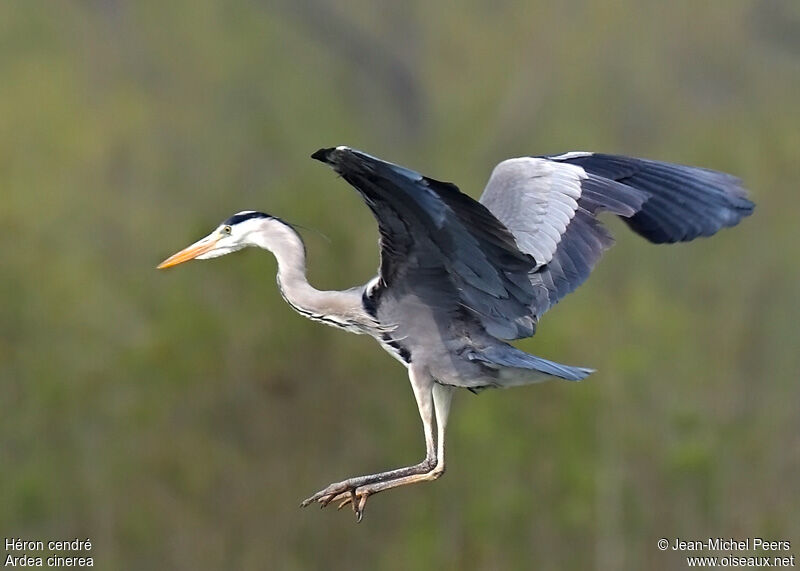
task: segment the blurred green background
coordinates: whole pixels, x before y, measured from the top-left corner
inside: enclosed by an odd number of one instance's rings
[[[800,201],[800,4],[795,1],[554,2],[228,1],[0,2],[0,530],[2,536],[35,539],[91,538],[97,569],[673,569],[686,567],[678,555],[657,551],[657,538],[754,537],[789,540],[800,557],[800,352],[798,346],[800,275],[797,212]],[[537,336],[520,347],[555,360],[599,369],[589,380],[456,396],[449,432],[448,474],[435,483],[400,489],[371,498],[361,526],[350,513],[298,509],[298,501],[335,479],[416,462],[424,452],[421,428],[405,371],[371,340],[322,327],[293,314],[275,290],[273,257],[256,250],[158,273],[153,266],[241,209],[264,210],[329,235],[305,232],[312,284],[339,289],[369,280],[378,264],[376,224],[354,191],[308,155],[321,146],[351,145],[446,181],[477,197],[493,165],[505,157],[583,149],[650,157],[731,171],[744,179],[757,205],[755,216],[711,239],[670,247],[650,245],[610,220],[618,240],[587,284],[545,316]]]

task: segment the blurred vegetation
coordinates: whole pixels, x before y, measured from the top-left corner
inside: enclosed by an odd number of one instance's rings
[[[793,2],[490,2],[449,3],[320,0],[257,2],[88,0],[0,2],[0,266],[0,528],[3,536],[36,539],[92,538],[96,567],[103,569],[671,569],[683,566],[676,554],[656,550],[659,537],[761,537],[789,540],[800,557],[800,404],[798,193],[800,178],[800,4]],[[320,327],[293,314],[275,290],[273,258],[256,250],[158,273],[153,266],[240,209],[265,210],[328,234],[306,233],[311,280],[322,288],[344,288],[371,278],[378,262],[376,224],[355,193],[307,156],[318,147],[351,145],[459,185],[476,197],[495,162],[510,156],[587,149],[657,158],[734,172],[745,180],[757,204],[756,214],[736,229],[688,245],[652,247],[610,220],[619,241],[586,285],[547,315],[537,337],[520,345],[545,357],[599,369],[589,380],[457,396],[450,423],[448,473],[438,482],[393,491],[370,500],[364,523],[356,527],[351,514],[298,510],[298,501],[334,479],[415,462],[424,451],[420,425],[404,370],[371,340]]]

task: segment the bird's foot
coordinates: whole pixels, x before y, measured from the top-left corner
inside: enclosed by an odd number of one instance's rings
[[[324,508],[332,502],[337,501],[341,502],[337,509],[340,509],[349,503],[351,504],[358,523],[362,520],[367,499],[371,493],[367,486],[360,488],[356,479],[351,479],[340,482],[331,484],[303,501],[300,507],[306,507],[315,502],[319,504],[321,508]]]
[[[330,485],[301,502],[301,507],[306,507],[314,503],[318,503],[322,509],[332,502],[340,502],[339,509],[350,503],[359,523],[362,519],[364,510],[368,497],[384,490],[422,479],[426,479],[436,465],[436,459],[432,456],[415,465],[370,475],[353,477]]]

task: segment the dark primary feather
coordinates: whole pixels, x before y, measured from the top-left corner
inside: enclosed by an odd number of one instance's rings
[[[587,173],[618,182],[646,193],[648,198],[639,210],[632,216],[622,218],[634,231],[654,243],[668,243],[691,240],[700,236],[710,236],[722,228],[732,226],[753,212],[754,205],[748,199],[739,179],[729,174],[702,168],[628,157],[603,154],[591,154],[560,161],[582,167]]]
[[[349,183],[357,189],[377,219],[381,238],[381,288],[399,287],[432,303],[442,303],[441,292],[446,291],[457,297],[458,305],[470,311],[491,335],[504,340],[533,335],[534,322],[528,307],[533,303],[535,292],[528,275],[536,263],[531,257],[519,251],[512,235],[488,209],[459,191],[455,185],[430,179],[410,170],[345,147],[318,150],[312,157],[330,165]]]
[[[536,319],[586,280],[604,251],[613,244],[613,238],[595,216],[603,210],[618,215],[634,231],[655,244],[692,240],[700,236],[710,236],[722,228],[734,225],[753,212],[753,204],[748,199],[739,179],[727,174],[706,169],[620,156],[580,152],[505,161],[496,168],[481,199],[516,236],[520,244],[528,242],[523,251],[537,248],[530,237],[547,230],[552,234],[557,215],[538,212],[558,195],[574,194],[573,184],[580,183],[580,195],[574,204],[573,215],[564,229],[550,259],[537,260],[542,264],[529,276],[538,293],[530,309]],[[534,200],[534,208],[509,208],[509,203],[519,206],[521,194]]]

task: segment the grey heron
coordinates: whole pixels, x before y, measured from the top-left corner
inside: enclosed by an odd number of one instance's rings
[[[519,350],[508,342],[534,335],[538,321],[547,310],[585,281],[613,238],[596,217],[602,211],[618,216],[635,232],[654,244],[688,241],[736,224],[754,210],[738,178],[718,171],[635,158],[587,152],[507,159],[496,166],[479,201],[473,200],[451,183],[441,182],[345,146],[317,150],[311,157],[329,165],[359,192],[377,220],[380,237],[380,265],[378,275],[364,285],[341,291],[319,291],[307,282],[304,244],[292,225],[264,212],[244,211],[231,216],[207,236],[163,261],[157,268],[166,268],[189,260],[215,258],[252,245],[271,251],[277,260],[277,283],[284,300],[302,316],[355,333],[370,335],[406,366],[424,430],[426,457],[415,465],[334,482],[301,503],[351,505],[360,522],[368,498],[379,492],[407,484],[438,479],[445,470],[445,431],[453,392],[457,387],[477,392],[490,387],[511,387],[549,379],[582,380],[594,370],[555,363]]]

